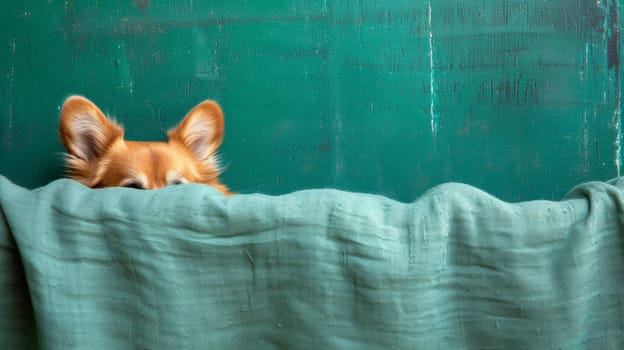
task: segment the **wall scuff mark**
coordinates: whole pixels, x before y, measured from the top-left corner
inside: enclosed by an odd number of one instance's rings
[[[616,130],[615,151],[615,163],[618,177],[620,176],[622,163],[622,143],[621,96],[621,76],[620,47],[619,12],[618,0],[607,1],[607,16],[605,16],[605,26],[607,38],[607,54],[608,68],[614,71],[615,89],[615,103],[613,115],[613,124]]]
[[[428,26],[429,46],[430,86],[430,104],[431,130],[434,140],[437,138],[438,126],[438,120],[437,115],[435,109],[436,91],[435,87],[434,60],[433,41],[432,18],[432,13],[431,0],[428,0]]]

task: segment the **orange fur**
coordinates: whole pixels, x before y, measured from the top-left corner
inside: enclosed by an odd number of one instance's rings
[[[176,128],[168,131],[168,142],[140,142],[124,140],[124,129],[108,118],[104,114],[92,101],[80,96],[71,96],[63,104],[60,119],[60,134],[61,140],[67,151],[66,163],[69,177],[93,188],[123,186],[147,189],[156,189],[170,185],[191,182],[211,185],[226,195],[231,194],[226,186],[220,183],[218,177],[221,173],[216,152],[222,141],[224,126],[223,114],[218,104],[212,101],[205,101],[193,108]]]

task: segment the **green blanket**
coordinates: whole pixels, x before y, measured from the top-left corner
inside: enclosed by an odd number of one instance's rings
[[[451,184],[436,187],[412,203],[400,203],[384,197],[331,190],[309,190],[276,197],[254,194],[226,198],[210,187],[190,184],[153,191],[117,189],[90,190],[71,180],[60,180],[33,191],[25,190],[0,177],[0,341],[4,349],[36,347],[55,349],[483,349],[620,349],[624,348],[624,179],[579,185],[561,202],[539,201],[509,204],[467,185]]]

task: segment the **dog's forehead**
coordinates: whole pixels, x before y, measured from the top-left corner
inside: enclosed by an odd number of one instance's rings
[[[126,143],[128,150],[127,154],[133,158],[137,158],[146,162],[155,163],[172,158],[176,158],[177,154],[179,157],[179,151],[173,149],[169,144],[162,142],[140,142],[126,141]]]
[[[154,188],[163,187],[183,176],[188,168],[189,162],[184,152],[175,149],[175,147],[166,143],[154,142],[138,142],[126,141],[111,152],[111,163],[115,163],[122,166],[112,168],[119,172],[118,177],[138,182],[145,188]]]

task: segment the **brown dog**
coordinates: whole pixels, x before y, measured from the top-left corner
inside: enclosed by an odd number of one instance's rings
[[[106,116],[92,101],[80,96],[71,96],[63,104],[60,119],[60,134],[61,140],[67,151],[66,163],[69,177],[93,188],[121,186],[143,189],[155,189],[167,186],[192,182],[208,184],[216,188],[226,195],[231,194],[226,186],[220,183],[218,177],[222,171],[216,152],[222,141],[224,129],[223,113],[219,105],[212,101],[204,101],[192,109],[177,127],[168,132],[168,142],[139,142],[123,140],[124,129]]]

